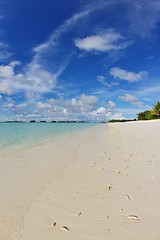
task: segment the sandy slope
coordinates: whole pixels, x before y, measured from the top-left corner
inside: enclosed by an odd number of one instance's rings
[[[151,121],[149,122],[135,122],[119,124],[100,125],[90,129],[84,130],[80,133],[68,135],[57,141],[44,145],[21,151],[13,156],[9,156],[1,162],[4,174],[1,173],[0,180],[2,180],[6,190],[3,189],[0,219],[1,223],[0,234],[0,239],[4,240],[8,239],[17,240],[21,239],[26,240],[49,240],[53,239],[60,240],[99,240],[130,240],[135,239],[156,240],[160,239],[159,221],[160,217],[159,202],[160,204],[160,173],[159,143],[160,121]],[[4,202],[4,194],[6,197]]]

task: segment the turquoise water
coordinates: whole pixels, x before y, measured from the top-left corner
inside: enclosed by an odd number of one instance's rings
[[[12,151],[23,148],[35,145],[43,142],[50,138],[52,138],[61,135],[59,134],[63,134],[87,128],[92,126],[96,124],[84,123],[0,123],[0,156]]]

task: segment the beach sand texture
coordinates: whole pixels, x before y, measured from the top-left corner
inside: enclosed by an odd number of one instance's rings
[[[54,240],[107,240],[131,240],[135,239],[156,240],[160,240],[159,218],[160,220],[160,168],[159,145],[160,121],[102,124],[76,133],[68,134],[64,136],[45,144],[36,146],[13,153],[0,159],[1,168],[0,175],[0,240]]]

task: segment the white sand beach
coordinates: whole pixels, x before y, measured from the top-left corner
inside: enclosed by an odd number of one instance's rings
[[[131,240],[135,239],[156,240],[160,239],[159,221],[160,217],[159,202],[160,204],[160,170],[159,143],[160,121],[154,121],[102,124],[75,133],[67,134],[47,143],[22,150],[3,157],[0,160],[1,169],[0,174],[0,240],[72,240]]]

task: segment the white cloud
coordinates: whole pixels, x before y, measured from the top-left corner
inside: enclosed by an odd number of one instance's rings
[[[113,119],[117,120],[120,120],[125,119],[122,113],[118,113],[114,114],[109,118],[115,120]]]
[[[103,76],[99,75],[97,78],[97,81],[104,85],[106,84],[105,80],[107,79]]]
[[[96,98],[95,96],[82,94],[80,97],[79,101],[80,105],[84,105],[84,104],[92,106],[95,106],[97,104],[98,100],[97,96]]]
[[[9,66],[5,66],[1,65],[0,68],[0,78],[9,78],[13,76],[14,74],[13,67],[8,65]]]
[[[108,107],[111,109],[115,108],[116,107],[116,103],[110,100],[108,103]]]
[[[22,65],[21,64],[21,62],[19,61],[15,61],[17,60],[13,61],[8,65],[14,68],[16,66]]]
[[[89,95],[81,94],[78,99],[74,98],[70,99],[62,99],[64,98],[56,99],[49,99],[45,102],[39,102],[37,103],[37,107],[40,109],[48,110],[59,113],[81,113],[86,112],[84,113],[90,112],[96,109],[98,102],[98,98],[92,95]]]
[[[91,12],[93,11],[92,7],[90,10],[88,9],[74,15],[70,18],[68,19],[59,27],[53,32],[47,41],[41,44],[40,44],[33,49],[34,52],[38,54],[42,54],[44,52],[49,48],[51,47],[52,48],[57,45],[57,43],[61,35],[70,30],[77,22],[79,20],[86,16]]]
[[[98,114],[106,114],[107,112],[107,110],[103,107],[101,107],[97,109],[96,112]]]
[[[145,79],[148,75],[149,74],[145,71],[141,71],[138,73],[132,72],[116,67],[115,68],[111,68],[110,70],[110,74],[116,78],[123,80],[125,80],[129,82],[134,82],[139,81]]]
[[[24,73],[15,73],[15,67],[21,63],[18,61],[14,61],[7,65],[0,65],[0,93],[7,94],[12,94],[21,91],[25,92],[26,96],[30,97],[44,93],[49,92],[55,87],[56,83],[56,77],[49,72],[45,70],[40,66],[35,64],[29,65],[27,69]]]
[[[105,77],[100,75],[100,76],[97,77],[97,81],[99,82],[103,85],[107,87],[111,87],[119,85],[117,82],[112,82],[108,83],[106,82],[106,78]]]
[[[13,93],[14,92],[13,87],[10,83],[11,82],[5,81],[1,81],[0,84],[0,93],[3,94],[8,94],[9,95]]]
[[[95,35],[88,36],[84,38],[79,38],[74,40],[75,46],[82,50],[84,50],[88,52],[106,52],[115,51],[126,48],[127,47],[129,43],[125,42],[124,41],[123,37],[120,34],[110,30],[111,31],[99,33]]]
[[[79,99],[72,98],[71,100],[66,100],[64,105],[68,112],[86,113],[95,110],[98,103],[98,98],[92,95],[87,95],[84,94],[80,95]]]
[[[97,107],[99,99],[93,95],[89,95],[81,94],[78,98],[66,99],[61,98],[57,99],[48,99],[42,102],[38,102],[36,105],[37,110],[37,114],[39,113],[40,116],[47,116],[47,119],[57,120],[59,119],[64,120],[62,119],[69,120],[73,119],[84,120],[93,120],[93,121],[97,120],[97,118],[102,120],[106,119],[107,110],[105,108],[101,107]]]
[[[129,102],[140,107],[143,106],[143,103],[138,100],[134,95],[129,94],[125,94],[125,95],[119,97],[119,99],[123,100],[124,101]]]
[[[109,87],[110,85],[106,82],[106,78],[103,76],[98,76],[97,79],[97,81],[101,83],[103,85]]]
[[[38,54],[40,54],[47,50],[47,49],[51,47],[52,48],[57,45],[57,43],[62,34],[66,33],[66,32],[71,30],[76,24],[76,23],[82,19],[82,20],[89,15],[95,11],[99,11],[97,10],[102,9],[106,6],[112,5],[111,4],[111,3],[102,0],[98,1],[92,1],[92,4],[90,4],[86,5],[84,9],[81,11],[75,14],[69,18],[53,32],[47,41],[41,44],[40,44],[32,50]]]
[[[80,20],[82,20],[86,17],[87,17],[92,13],[97,10],[104,7],[106,5],[111,5],[108,3],[103,1],[99,1],[97,2],[92,2],[92,4],[86,5],[83,10],[75,14],[69,18],[52,33],[48,39],[44,42],[38,45],[33,48],[34,55],[33,60],[32,60],[28,69],[29,73],[26,75],[33,75],[28,78],[32,78],[35,74],[32,70],[32,66],[36,66],[37,65],[44,71],[48,72],[48,74],[47,79],[51,77],[52,74],[57,79],[65,69],[68,65],[70,61],[72,56],[76,53],[65,50],[61,49],[61,53],[59,55],[59,51],[57,47],[62,36],[66,33],[72,30]],[[35,77],[41,78],[40,77],[40,76],[37,72],[38,76]],[[55,81],[51,79],[52,83]],[[48,71],[50,71],[50,77]],[[40,84],[41,86],[42,84],[42,80]],[[51,87],[49,84],[49,88],[51,89]],[[46,85],[46,83],[44,88],[45,90]],[[36,83],[36,88],[38,87]]]
[[[145,37],[150,35],[152,31],[152,30],[156,29],[156,26],[160,20],[160,1],[158,0],[151,1],[145,0],[135,0],[129,3],[131,4],[131,5],[128,17],[129,22],[131,31],[142,37]]]
[[[160,83],[156,81],[156,82],[155,84],[153,80],[153,84],[150,86],[143,87],[143,89],[138,91],[137,90],[137,95],[141,97],[143,96],[144,97],[152,97],[152,99],[154,95],[156,98],[156,95],[159,99],[160,86]],[[159,81],[160,81],[160,79],[156,79]]]
[[[46,55],[52,51],[57,51],[57,46],[62,35],[71,30],[75,27],[77,23],[87,17],[94,12],[95,12],[106,7],[110,10],[110,7],[115,6],[119,7],[119,4],[129,5],[128,9],[129,13],[127,11],[127,16],[124,16],[127,22],[130,29],[141,34],[155,28],[155,24],[157,23],[160,18],[159,9],[160,9],[159,5],[159,0],[152,1],[144,0],[138,0],[126,2],[126,0],[122,0],[118,1],[117,0],[107,1],[92,1],[92,3],[88,5],[81,11],[77,13],[69,18],[52,33],[48,39],[44,42],[36,46],[33,50],[35,54],[33,61],[34,63],[41,64],[41,61],[43,61]],[[126,42],[120,34],[113,31],[107,31],[103,32],[83,38],[75,39],[75,43],[78,47],[87,51],[101,52],[114,51],[124,49],[130,45],[130,42]],[[58,71],[57,68],[54,72],[55,76]],[[64,65],[62,60],[62,65]]]
[[[25,81],[23,84],[27,85],[25,87],[26,90],[30,90],[32,92],[36,92],[41,93],[50,92],[54,88],[56,84],[56,80],[55,76],[46,70],[41,67],[41,66],[37,64],[33,64],[29,66],[26,72]]]
[[[12,54],[9,50],[9,46],[5,43],[4,42],[0,42],[0,61],[4,61],[9,59],[12,55]]]

